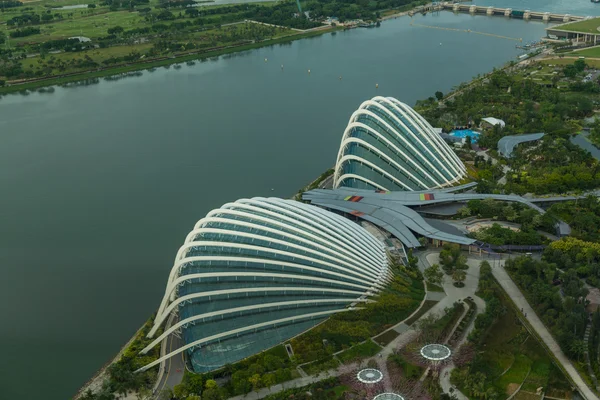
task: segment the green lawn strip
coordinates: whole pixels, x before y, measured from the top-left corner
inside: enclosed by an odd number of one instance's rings
[[[506,294],[502,289],[503,296],[501,297],[506,300],[503,301],[510,309],[523,325],[532,337],[529,340],[535,339],[537,346],[544,350],[546,357],[551,360],[555,368],[560,371],[564,380],[568,380],[573,387],[577,387],[571,379],[562,365],[554,355],[554,353],[552,352],[533,328],[527,319],[521,317],[519,310],[511,299]],[[496,279],[496,284],[501,287],[497,281]],[[560,383],[560,378],[556,380]]]
[[[551,362],[547,358],[534,361],[531,367],[531,371],[529,375],[523,385],[522,390],[530,392],[534,392],[540,387],[546,388],[547,386],[550,373],[552,366]]]
[[[600,26],[600,18],[593,18],[586,20],[582,21],[563,25],[556,28],[556,29],[575,32],[590,33],[600,33],[598,29]]]
[[[501,393],[507,393],[507,390],[511,384],[515,384],[520,385],[525,379],[532,365],[532,360],[523,354],[517,354],[515,358],[514,362],[508,371],[503,375],[498,378],[494,383]]]
[[[568,53],[568,56],[573,56],[577,57],[581,56],[588,57],[596,58],[600,58],[600,47],[596,47],[592,48],[579,51]]]
[[[436,304],[439,302],[435,300],[425,300],[421,308],[412,316],[404,321],[405,324],[410,326],[411,325],[428,311]]]
[[[297,34],[262,42],[229,47],[221,49],[203,52],[203,51],[187,54],[175,55],[172,57],[163,57],[159,60],[147,60],[143,62],[116,66],[100,70],[95,69],[88,71],[84,71],[67,76],[55,77],[37,80],[19,84],[13,84],[9,86],[0,87],[0,93],[11,93],[34,89],[46,86],[59,85],[72,82],[120,74],[133,71],[142,70],[194,60],[209,58],[273,45],[277,44],[290,42],[296,40],[321,35],[332,31],[331,29]]]
[[[331,356],[330,357],[310,363],[302,366],[302,369],[309,375],[315,375],[321,372],[333,369],[339,368],[340,362],[335,357]]]
[[[391,342],[400,335],[399,334],[399,333],[393,329],[390,330],[372,339],[381,346],[385,346]]]
[[[347,350],[342,352],[337,355],[338,359],[343,363],[347,363],[353,361],[371,357],[378,353],[382,348],[370,339],[365,342],[354,346]]]
[[[433,284],[429,282],[427,282],[427,291],[434,292],[444,292],[444,290],[442,287],[435,284]]]
[[[570,391],[571,386],[562,371],[557,368],[553,362],[553,358],[536,338],[530,334],[519,318],[519,312],[494,278],[492,288],[505,311],[494,320],[476,343],[476,355],[469,366],[460,368],[460,372],[465,376],[481,373],[485,376],[486,388],[494,387],[500,398],[504,398],[522,384],[522,391],[533,393],[540,387],[557,393]],[[468,395],[469,391],[461,382],[457,382],[461,390]],[[522,393],[521,398],[528,400],[529,393]]]

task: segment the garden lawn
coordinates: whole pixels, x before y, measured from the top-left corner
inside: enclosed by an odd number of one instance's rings
[[[569,56],[575,56],[579,57],[580,56],[596,58],[600,58],[600,46],[598,47],[594,47],[579,51],[574,51],[576,52],[569,53]]]
[[[564,25],[558,28],[559,29],[567,31],[587,33],[599,33],[600,22],[600,18],[595,18],[582,21]]]
[[[359,360],[371,357],[378,353],[382,348],[371,340],[367,341],[357,345],[337,355],[342,363],[347,363],[355,360]]]

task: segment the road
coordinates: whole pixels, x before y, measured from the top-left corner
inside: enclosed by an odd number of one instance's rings
[[[170,388],[171,389],[182,381],[185,369],[184,353],[170,358],[165,361],[165,371],[159,383],[155,394],[158,395],[163,389]],[[174,335],[170,335],[167,344],[167,354],[183,345],[182,339]]]
[[[527,316],[527,320],[555,357],[561,364],[566,372],[577,387],[580,394],[587,400],[594,400],[598,398],[591,390],[583,380],[568,358],[565,355],[558,344],[526,300],[524,296],[505,270],[504,265],[505,260],[497,260],[493,263],[492,272],[502,287],[518,308],[522,308],[524,312]]]

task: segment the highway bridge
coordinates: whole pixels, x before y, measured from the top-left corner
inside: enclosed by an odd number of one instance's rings
[[[489,6],[479,6],[472,4],[466,4],[445,2],[440,5],[443,9],[451,10],[455,12],[467,12],[473,14],[494,15],[498,15],[512,18],[527,19],[539,19],[547,22],[554,21],[566,22],[579,21],[585,19],[585,17],[566,14],[560,14],[548,12],[539,12],[528,10],[515,10],[511,8],[505,8]]]

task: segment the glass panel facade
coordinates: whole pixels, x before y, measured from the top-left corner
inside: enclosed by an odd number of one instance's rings
[[[165,321],[170,311],[176,311],[185,344],[193,347],[186,350],[195,371],[205,372],[242,359],[274,346],[310,328],[336,312],[344,312],[351,304],[362,303],[366,297],[373,295],[388,275],[387,257],[383,245],[362,228],[338,215],[322,210],[314,211],[314,207],[300,202],[258,198],[250,200],[241,200],[211,213],[186,240],[184,251],[180,252],[169,281],[169,292],[159,310],[158,321]]]
[[[337,161],[335,171],[335,186],[362,189],[377,189],[384,188],[391,191],[424,190],[449,185],[452,181],[460,179],[464,173],[459,161],[450,148],[426,122],[408,106],[391,98],[374,97],[371,101],[364,102],[358,112],[353,115],[341,144],[343,150]],[[369,144],[372,148],[362,143],[355,143],[350,138],[357,138]],[[343,159],[347,154],[359,158],[349,160]],[[354,174],[358,177],[344,177],[349,174]],[[404,184],[399,184],[396,179]]]

